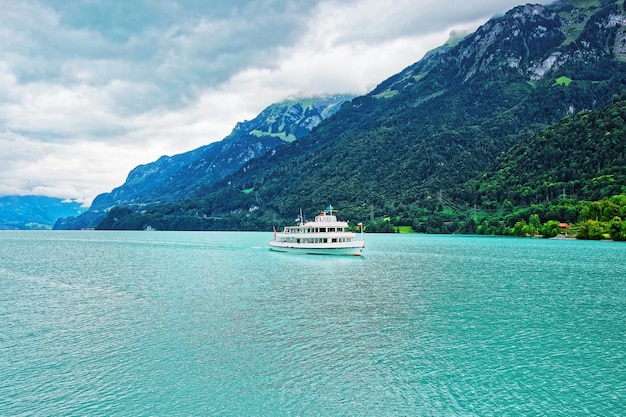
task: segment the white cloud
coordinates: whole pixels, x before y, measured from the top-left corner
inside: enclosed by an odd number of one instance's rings
[[[515,5],[517,1],[487,0],[460,3],[456,0],[427,1],[417,0],[359,0],[345,1],[271,0],[183,3],[170,0],[121,2],[49,0],[45,2],[4,0],[0,36],[11,41],[0,43],[0,194],[40,194],[89,202],[97,195],[122,184],[132,167],[156,160],[159,156],[184,152],[225,137],[239,121],[252,118],[266,106],[289,97],[334,93],[364,94],[385,79],[421,58],[426,51],[443,43],[451,29],[476,28],[482,21]]]

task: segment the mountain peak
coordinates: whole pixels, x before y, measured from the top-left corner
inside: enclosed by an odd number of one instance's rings
[[[589,67],[591,63],[597,64],[601,59],[626,61],[626,17],[615,1],[575,1],[569,0],[548,5],[528,4],[515,7],[503,15],[492,18],[473,33],[455,41],[451,41],[431,51],[421,60],[380,84],[371,94],[374,98],[383,99],[392,98],[398,94],[416,89],[422,89],[432,96],[432,88],[425,88],[418,83],[429,74],[442,74],[443,86],[455,79],[462,82],[521,78],[531,82],[536,82],[567,65]]]
[[[171,156],[162,156],[156,161],[135,167],[129,174],[124,184],[107,193],[98,195],[87,212],[75,220],[57,223],[56,228],[67,229],[93,227],[115,206],[124,206],[137,208],[176,200],[194,195],[208,188],[239,169],[250,160],[260,156],[282,144],[292,142],[305,136],[323,120],[337,112],[343,103],[353,98],[349,95],[329,95],[320,97],[292,99],[270,105],[252,120],[237,123],[230,135],[221,141],[212,143],[182,154]]]
[[[185,228],[204,230],[269,228],[290,211],[302,207],[307,211],[325,201],[337,202],[348,217],[359,218],[406,215],[409,224],[423,209],[436,210],[435,194],[441,204],[444,192],[468,204],[482,204],[491,211],[496,203],[483,200],[483,195],[466,195],[459,187],[485,170],[512,145],[527,140],[538,130],[574,113],[603,106],[626,88],[626,69],[616,53],[616,44],[626,44],[623,28],[623,5],[612,0],[583,2],[571,1],[549,6],[533,5],[518,6],[486,23],[473,33],[430,52],[423,59],[384,81],[369,94],[354,99],[304,137],[292,143],[285,139],[295,130],[283,128],[297,118],[310,127],[315,120],[306,116],[311,107],[304,103],[279,103],[264,110],[257,119],[239,124],[236,130],[245,136],[222,141],[224,152],[210,158],[206,155],[187,165],[158,187],[168,194],[155,194],[145,187],[140,190],[142,200],[163,196],[170,204],[151,206],[146,213],[133,213],[124,227],[141,227],[149,223],[160,230]],[[241,166],[216,182],[207,181],[204,174],[229,166],[230,161],[244,161],[272,140],[281,145]],[[497,198],[506,198],[506,189]]]
[[[503,16],[491,20],[477,30],[474,35],[465,39],[452,54],[459,59],[459,66],[464,69],[464,79],[467,80],[477,75],[486,75],[502,73],[519,73],[523,75],[539,61],[551,50],[559,46],[565,40],[565,35],[561,25],[561,21],[557,13],[541,5],[528,5],[515,7]]]

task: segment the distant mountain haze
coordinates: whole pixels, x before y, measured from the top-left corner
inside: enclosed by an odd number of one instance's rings
[[[0,198],[0,230],[42,230],[51,229],[59,217],[77,216],[85,210],[80,203],[72,202],[68,202],[58,198],[39,196],[5,196]]]

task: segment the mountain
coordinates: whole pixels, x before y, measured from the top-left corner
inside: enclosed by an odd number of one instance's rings
[[[567,117],[551,127],[544,129],[528,140],[516,145],[500,156],[494,169],[466,183],[466,192],[470,195],[478,195],[483,202],[501,202],[508,200],[515,206],[528,206],[544,202],[557,200],[561,197],[589,200],[599,200],[604,197],[626,193],[626,98],[621,98],[602,110],[582,112],[576,115]]]
[[[344,102],[348,101],[353,97],[346,94],[313,98],[291,100],[269,106],[252,120],[238,123],[229,136],[224,139],[182,154],[171,156],[163,156],[154,162],[134,168],[129,174],[124,184],[108,193],[98,195],[87,212],[77,218],[63,219],[55,224],[55,229],[73,229],[96,226],[112,207],[122,206],[138,209],[145,208],[151,205],[181,200],[196,195],[201,190],[237,171],[247,162],[264,154],[281,144],[292,142],[305,136],[323,120],[336,112]]]
[[[8,230],[17,229],[21,230],[46,229],[51,229],[58,218],[62,218],[70,216],[77,216],[84,210],[79,203],[73,202],[69,202],[56,198],[40,196],[4,196],[0,198],[0,230]]]
[[[423,59],[381,83],[370,93],[352,100],[303,138],[247,162],[239,171],[203,189],[202,195],[153,207],[145,213],[123,213],[125,221],[107,221],[106,228],[137,228],[150,223],[161,229],[203,229],[268,230],[273,225],[290,223],[300,207],[310,214],[331,202],[346,218],[369,220],[393,216],[408,224],[445,206],[460,212],[476,206],[475,211],[493,210],[493,202],[479,195],[485,190],[464,186],[495,168],[498,157],[516,145],[528,140],[541,130],[579,112],[603,108],[626,90],[626,19],[622,1],[573,1],[560,1],[550,6],[528,5],[515,7],[504,15],[492,19],[472,34],[428,53]],[[438,225],[419,230],[443,230]]]

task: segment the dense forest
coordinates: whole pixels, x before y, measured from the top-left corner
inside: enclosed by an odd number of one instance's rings
[[[368,232],[474,233],[536,235],[550,222],[567,223],[569,233],[591,236],[581,224],[594,221],[606,237],[624,215],[619,208],[614,219],[603,216],[584,218],[586,204],[621,205],[620,195],[625,194],[624,129],[624,98],[619,98],[626,90],[626,55],[621,46],[626,40],[626,33],[615,20],[624,14],[623,2],[607,1],[562,2],[550,7],[528,5],[516,7],[504,15],[493,19],[454,45],[446,45],[426,55],[422,60],[386,80],[368,94],[345,103],[335,115],[323,121],[306,136],[247,162],[242,169],[218,182],[201,186],[183,200],[144,208],[138,213],[123,207],[112,210],[99,228],[141,229],[148,226],[162,230],[270,230],[274,226],[289,224],[300,207],[310,214],[330,203],[339,208],[342,218],[366,222]]]
[[[494,168],[466,182],[449,194],[438,192],[412,204],[399,204],[385,203],[378,210],[371,204],[345,208],[341,213],[342,217],[365,220],[365,232],[394,232],[508,234],[523,236],[541,235],[549,237],[565,234],[594,239],[605,237],[621,240],[626,239],[626,99],[615,99],[614,103],[602,110],[582,112],[568,117],[501,154]],[[171,230],[268,230],[280,220],[276,218],[263,223],[255,215],[263,201],[247,210],[240,210],[225,218],[205,215],[210,201],[188,200],[186,206],[178,204],[164,205],[140,212],[125,208],[114,209],[100,225],[101,229],[143,229],[147,227]],[[239,190],[227,189],[219,195],[230,204],[245,203],[255,194],[253,189]]]

